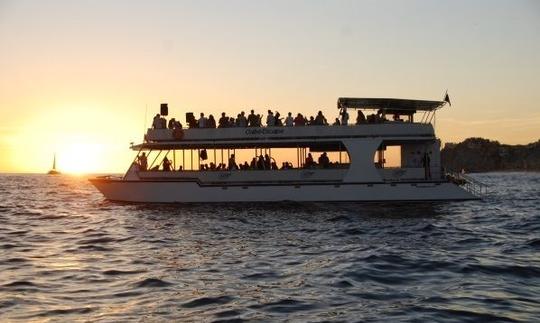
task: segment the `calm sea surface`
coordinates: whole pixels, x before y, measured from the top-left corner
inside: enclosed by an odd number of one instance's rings
[[[540,173],[496,173],[474,175],[491,186],[491,195],[483,201],[410,204],[309,203],[249,205],[132,205],[107,202],[83,177],[32,175],[0,175],[0,321],[302,321],[540,321]]]

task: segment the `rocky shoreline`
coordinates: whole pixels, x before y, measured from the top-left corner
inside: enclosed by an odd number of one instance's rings
[[[508,145],[482,138],[469,138],[460,143],[446,143],[441,152],[441,161],[443,166],[446,170],[473,172],[512,171],[540,171],[540,140],[526,145]]]

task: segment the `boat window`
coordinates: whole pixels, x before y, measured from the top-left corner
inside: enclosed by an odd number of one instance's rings
[[[397,181],[405,179],[409,180],[412,179],[417,180],[430,179],[434,176],[439,176],[440,168],[439,154],[433,152],[438,152],[439,148],[438,141],[419,142],[417,141],[405,141],[403,142],[383,142],[374,153],[374,166],[378,169],[385,180],[393,181]]]
[[[306,144],[301,146],[273,148],[267,147],[243,148],[217,148],[160,150],[146,151],[147,166],[145,170],[152,171],[201,171],[262,170],[303,169],[308,168],[331,169],[345,169],[349,167],[350,159],[347,150],[340,143],[319,143],[315,144]],[[140,161],[141,151],[134,161]]]

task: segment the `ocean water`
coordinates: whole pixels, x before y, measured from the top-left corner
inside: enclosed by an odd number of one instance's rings
[[[491,186],[490,196],[481,201],[410,204],[311,203],[216,205],[168,205],[120,204],[106,201],[83,176],[0,175],[0,321],[152,321],[308,321],[313,322],[366,321],[469,322],[488,321],[540,321],[540,173],[493,173],[473,175]]]

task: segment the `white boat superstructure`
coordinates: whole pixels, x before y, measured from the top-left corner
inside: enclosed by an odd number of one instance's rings
[[[337,106],[343,111],[354,109],[377,112],[353,125],[321,125],[299,126],[168,129],[162,128],[148,129],[143,143],[131,147],[137,151],[137,157],[123,178],[103,177],[90,180],[109,200],[132,202],[158,202],[162,203],[205,202],[335,201],[422,201],[478,199],[478,197],[448,178],[442,170],[440,159],[440,142],[436,137],[431,122],[436,110],[444,105],[445,101],[382,99],[340,98]],[[413,121],[416,112],[424,113],[420,122]],[[390,115],[394,120],[387,120]]]

